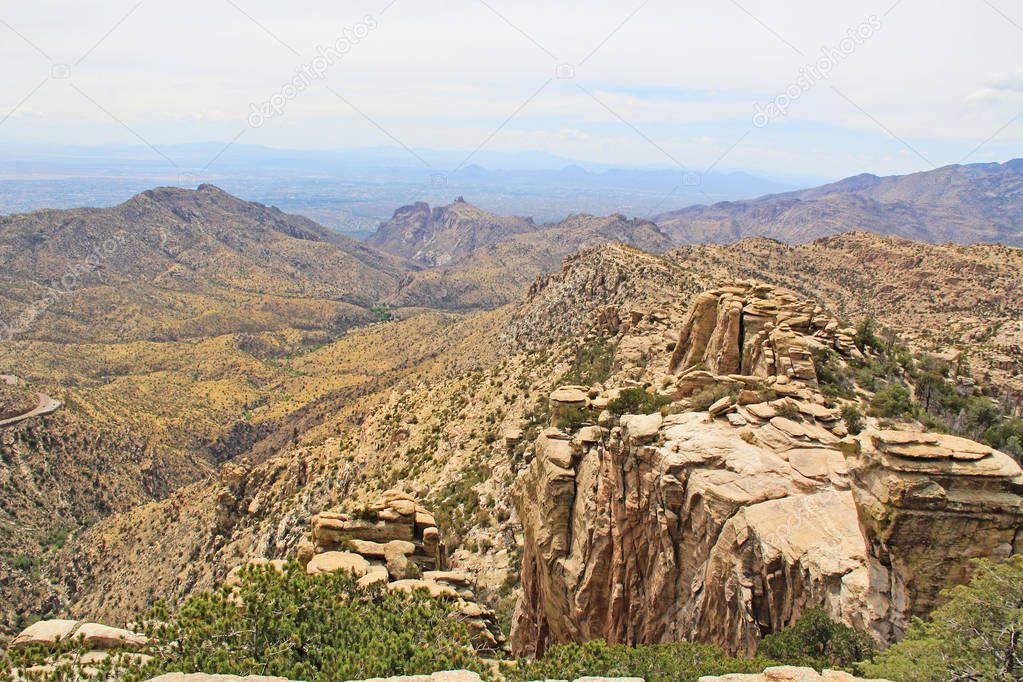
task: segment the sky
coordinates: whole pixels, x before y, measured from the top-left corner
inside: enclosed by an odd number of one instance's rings
[[[86,0],[78,2],[2,0],[0,15],[0,145],[138,144],[155,145],[210,141],[315,150],[397,145],[406,152],[409,166],[423,163],[417,149],[463,150],[468,164],[479,151],[544,151],[593,163],[723,170],[746,169],[833,179],[861,172],[908,173],[960,162],[1002,161],[1023,156],[1023,5],[1012,0],[895,0],[851,2],[788,0],[622,0],[618,2],[537,2],[533,0],[408,0],[272,2],[264,0]]]

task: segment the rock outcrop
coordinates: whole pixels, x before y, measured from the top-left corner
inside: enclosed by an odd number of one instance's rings
[[[906,604],[906,608],[893,610],[894,625],[901,634],[908,616],[925,616],[935,606],[941,588],[968,581],[971,560],[978,557],[1001,559],[1023,552],[1023,475],[1018,464],[1009,456],[967,439],[949,435],[895,431],[881,431],[862,436],[850,453],[849,462],[856,505],[871,555],[886,567],[890,583],[887,587],[896,604]]]
[[[39,679],[55,673],[59,666],[73,662],[78,675],[73,679],[89,679],[98,677],[102,666],[113,660],[123,663],[143,664],[151,660],[151,656],[136,652],[150,641],[144,636],[129,630],[95,623],[64,619],[41,620],[26,628],[9,643],[10,649],[35,648],[48,652],[45,661],[31,667],[13,671],[13,679],[17,681]],[[63,647],[72,642],[80,648],[80,652],[69,652]]]
[[[449,601],[465,620],[477,650],[491,652],[503,647],[504,639],[494,611],[478,602],[473,587],[476,580],[466,572],[447,570],[447,552],[440,535],[434,516],[411,496],[397,491],[387,491],[376,501],[362,508],[346,512],[324,511],[312,517],[310,537],[302,540],[297,549],[297,559],[310,575],[346,571],[353,574],[360,586],[380,584],[390,591],[405,592],[425,591],[432,597]],[[255,562],[267,563],[264,558]]]
[[[695,298],[670,361],[651,358],[643,379],[674,403],[658,414],[614,416],[604,408],[618,387],[597,387],[585,395],[580,387],[563,387],[552,394],[552,413],[564,430],[549,428],[540,433],[516,481],[514,496],[524,532],[522,591],[513,623],[512,646],[517,655],[540,655],[550,644],[598,639],[635,644],[687,639],[717,644],[730,652],[754,653],[760,638],[794,623],[807,608],[822,607],[834,618],[868,632],[882,644],[900,639],[907,618],[929,611],[940,589],[966,581],[970,557],[1004,557],[1023,549],[1015,536],[1022,524],[1021,468],[1007,456],[962,438],[870,430],[851,438],[837,408],[828,405],[819,390],[809,349],[821,344],[850,359],[854,353],[848,331],[825,312],[785,291],[753,284],[721,288]],[[725,394],[705,411],[694,411],[688,396],[712,386]],[[558,421],[559,409],[577,410],[576,419]]]
[[[816,375],[809,351],[816,346],[826,346],[848,355],[860,354],[851,340],[855,329],[844,328],[816,302],[801,299],[791,290],[750,282],[745,282],[702,293],[696,297],[683,324],[670,365],[672,371],[680,370],[684,374],[695,369],[704,369],[715,375],[746,375],[759,377],[772,382],[793,380],[816,386]]]

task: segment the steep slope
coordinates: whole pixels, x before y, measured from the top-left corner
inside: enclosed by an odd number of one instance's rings
[[[307,355],[283,360],[294,372],[284,386],[295,404],[309,407],[288,413],[275,430],[203,482],[177,490],[169,499],[112,516],[73,539],[46,574],[66,587],[72,613],[120,623],[156,598],[176,600],[213,584],[246,557],[289,557],[303,533],[309,516],[337,504],[354,504],[396,485],[428,503],[446,532],[454,567],[472,571],[481,593],[509,618],[518,563],[508,486],[513,470],[504,432],[531,418],[539,397],[548,394],[580,344],[576,334],[604,317],[627,327],[632,300],[670,302],[681,286],[694,291],[700,287],[669,261],[614,245],[587,252],[572,260],[550,286],[539,287],[521,304],[466,317],[434,314],[360,329]],[[337,377],[373,377],[339,390]],[[650,276],[628,278],[627,273],[639,271]],[[525,350],[526,338],[539,349]],[[622,310],[607,318],[608,307]]]
[[[1023,158],[1000,164],[994,163],[950,166],[904,176],[881,177],[865,174],[817,188],[767,196],[747,201],[723,202],[707,206],[695,206],[658,215],[654,220],[677,244],[696,243],[725,243],[751,236],[764,236],[790,243],[798,243],[850,230],[864,230],[928,242],[1001,242],[1019,246],[1023,244]]]
[[[603,639],[632,645],[685,639],[717,644],[732,652],[755,653],[759,639],[792,623],[809,608],[825,608],[832,617],[869,633],[883,645],[901,638],[911,617],[929,614],[942,589],[967,581],[973,557],[1000,559],[1022,552],[1023,502],[1018,484],[1023,471],[1011,456],[958,436],[922,432],[920,424],[869,418],[862,428],[843,417],[863,405],[854,390],[837,402],[824,397],[817,373],[818,357],[828,357],[843,371],[871,366],[847,329],[820,305],[788,290],[743,280],[698,295],[683,318],[661,310],[618,337],[615,370],[601,384],[560,387],[550,394],[551,420],[527,450],[512,493],[524,530],[522,589],[511,636],[516,654],[535,656],[552,644]]]
[[[253,557],[273,559],[294,555],[313,515],[332,507],[351,514],[389,488],[400,488],[434,511],[454,569],[468,572],[476,594],[496,610],[503,623],[531,623],[547,628],[542,641],[614,633],[644,641],[684,635],[741,650],[753,645],[759,636],[790,623],[807,607],[825,605],[843,619],[887,638],[917,606],[890,611],[892,590],[929,595],[939,584],[906,587],[913,568],[959,580],[965,552],[949,540],[958,526],[945,524],[933,539],[928,534],[926,496],[883,500],[872,481],[905,476],[882,461],[888,446],[870,439],[861,441],[863,489],[877,500],[878,519],[897,518],[903,535],[881,529],[862,535],[850,470],[836,442],[844,425],[835,408],[814,399],[804,328],[826,333],[833,348],[850,350],[848,330],[818,306],[785,291],[781,305],[757,304],[758,315],[789,323],[730,334],[728,304],[706,316],[687,318],[687,310],[713,277],[695,267],[617,245],[594,248],[568,260],[558,273],[537,283],[520,303],[473,315],[434,314],[363,328],[307,354],[282,361],[292,372],[286,385],[291,400],[308,408],[286,412],[273,433],[202,482],[181,488],[167,499],[106,518],[70,541],[44,573],[67,593],[71,615],[119,624],[159,597],[176,604],[187,595],[212,586],[236,566]],[[677,411],[651,431],[645,415],[582,426],[574,408],[609,404],[629,388],[642,392],[657,386]],[[756,409],[729,401],[712,420],[692,395],[718,381],[734,389],[746,379],[698,370],[700,363],[723,372],[770,366],[770,376],[755,377]],[[1005,487],[1006,476],[984,467],[1011,463],[987,451],[965,453],[982,464],[951,463],[953,478],[965,467],[979,470],[979,479],[952,480],[956,490]],[[977,547],[1002,551],[1005,528],[992,530],[983,517],[994,509],[978,510],[979,525],[957,537],[987,538]],[[657,576],[647,568],[677,550],[676,530],[686,538],[685,550]],[[332,377],[362,372],[375,379],[338,391]],[[927,557],[906,553],[905,537],[928,537]],[[705,339],[704,353],[682,353],[682,337]],[[723,412],[744,417],[757,442],[750,442]],[[563,484],[565,466],[573,467],[572,494],[542,484]],[[561,549],[575,547],[568,562],[546,551],[545,538]],[[523,652],[542,640],[526,630],[519,636]],[[707,558],[705,589],[689,600]],[[749,362],[730,343],[750,344]],[[791,519],[798,519],[799,534],[787,533]],[[682,604],[679,611],[661,611],[664,604]],[[969,515],[954,508],[953,521]],[[567,602],[594,608],[565,609]]]
[[[128,511],[132,507],[165,497],[173,490],[207,475],[211,468],[200,458],[189,459],[167,449],[154,446],[127,427],[101,427],[73,407],[65,407],[53,414],[0,429],[0,611],[0,632],[15,630],[27,615],[54,612],[62,607],[61,589],[50,584],[41,573],[70,536],[112,513]]]

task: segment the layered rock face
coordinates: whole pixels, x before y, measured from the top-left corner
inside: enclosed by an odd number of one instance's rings
[[[1001,559],[1023,552],[1023,480],[1018,463],[1005,454],[969,440],[951,435],[883,431],[862,436],[851,451],[849,462],[857,508],[871,555],[888,568],[889,590],[895,603],[908,605],[904,610],[894,612],[894,625],[901,633],[907,616],[922,616],[932,610],[943,587],[967,582],[971,560],[980,556]]]
[[[852,340],[855,329],[844,328],[817,303],[800,299],[794,292],[764,284],[742,283],[705,292],[696,297],[684,321],[670,367],[674,371],[701,367],[716,375],[750,375],[762,377],[784,377],[816,384],[816,376],[809,350],[814,345],[828,345],[845,354],[858,354]]]
[[[516,497],[525,532],[523,591],[514,622],[513,649],[519,655],[541,654],[549,644],[602,638],[631,644],[688,639],[717,643],[730,651],[752,652],[761,636],[789,624],[806,608],[827,603],[831,612],[883,635],[889,600],[867,601],[872,569],[858,523],[844,459],[834,445],[839,439],[819,425],[794,437],[780,417],[764,422],[742,407],[755,432],[785,445],[777,449],[744,440],[739,430],[723,419],[708,421],[708,413],[626,416],[613,428],[590,427],[572,435],[548,429],[536,442],[535,457],[516,482]]]
[[[882,644],[898,639],[909,616],[928,612],[939,589],[965,581],[969,557],[1003,557],[1021,549],[1015,537],[1021,524],[1020,468],[1007,456],[961,438],[916,434],[921,448],[902,449],[896,458],[888,444],[909,438],[900,432],[872,431],[850,438],[837,408],[828,406],[818,389],[808,349],[820,344],[850,356],[849,336],[834,319],[786,292],[750,284],[719,289],[696,298],[664,376],[644,376],[661,395],[677,401],[661,413],[615,417],[607,408],[624,387],[563,387],[550,396],[554,417],[567,408],[593,416],[590,424],[542,431],[513,491],[525,535],[521,595],[513,624],[512,649],[518,655],[540,655],[550,644],[597,639],[633,644],[687,639],[717,644],[730,652],[754,653],[760,637],[794,623],[807,608],[822,607],[834,618],[870,633]],[[732,391],[703,411],[694,411],[684,397],[712,385]]]

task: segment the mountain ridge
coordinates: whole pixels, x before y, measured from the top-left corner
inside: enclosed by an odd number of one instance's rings
[[[791,243],[801,243],[830,234],[860,229],[930,242],[952,241],[957,243],[994,242],[1023,245],[1023,158],[1005,162],[947,166],[918,173],[883,177],[865,173],[814,188],[763,196],[755,199],[693,206],[659,214],[652,219],[678,243],[724,243],[750,236],[767,236]]]

